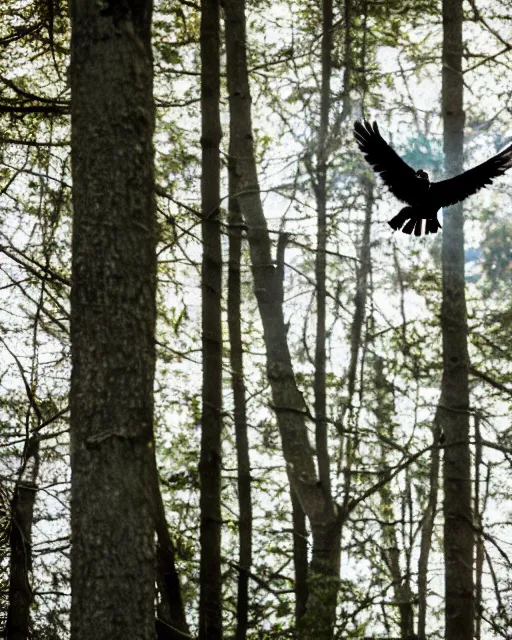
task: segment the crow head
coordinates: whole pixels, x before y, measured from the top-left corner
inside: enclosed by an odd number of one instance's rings
[[[427,180],[425,181],[429,182],[429,178],[428,173],[422,170],[418,170],[415,174],[416,177],[422,180]]]

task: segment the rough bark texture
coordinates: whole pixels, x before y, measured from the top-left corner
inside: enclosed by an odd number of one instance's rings
[[[442,254],[443,275],[441,319],[443,343],[443,371],[439,418],[445,441],[443,474],[444,478],[444,547],[445,569],[445,640],[467,640],[473,637],[473,532],[471,494],[471,468],[469,434],[469,411],[467,326],[465,292],[463,223],[462,206],[458,204],[449,208],[444,218]],[[443,0],[443,41],[442,108],[444,131],[445,168],[448,175],[462,173],[464,123],[462,61],[462,0]]]
[[[106,6],[91,0],[71,1],[71,53],[73,220],[71,316],[72,370],[70,398],[72,491],[71,495],[72,571],[71,635],[76,640],[124,640],[128,637],[144,639],[154,637],[155,558],[152,477],[154,461],[153,426],[153,387],[155,360],[156,225],[154,199],[153,153],[154,109],[152,91],[153,74],[150,39],[152,0],[109,1]]]
[[[200,580],[199,640],[220,640],[222,635],[221,524],[221,476],[222,338],[221,315],[222,263],[219,216],[220,192],[220,150],[221,131],[219,110],[220,90],[219,21],[219,0],[201,0],[201,57],[202,167],[201,190],[203,220],[202,224],[203,252],[201,280],[202,284],[202,354],[203,371],[202,392],[202,429],[199,471],[201,487],[200,506],[201,513],[200,536],[201,547]]]
[[[231,381],[233,392],[235,433],[238,469],[237,474],[239,512],[239,568],[237,602],[237,622],[235,640],[243,640],[247,637],[249,606],[249,573],[252,562],[252,514],[251,475],[246,413],[246,397],[243,366],[243,348],[241,328],[241,248],[242,218],[236,198],[230,198],[229,205],[229,263],[228,286],[228,323],[230,342]],[[229,193],[234,195],[234,187],[231,172]]]
[[[331,597],[339,578],[340,525],[331,501],[318,481],[313,454],[309,443],[305,420],[305,404],[296,383],[286,338],[286,330],[282,306],[282,284],[279,270],[272,259],[270,239],[259,193],[259,186],[253,147],[249,84],[246,59],[245,8],[243,0],[225,0],[226,26],[227,70],[230,111],[230,167],[240,207],[248,228],[248,236],[255,292],[262,321],[267,355],[267,373],[270,385],[290,481],[311,524],[313,542],[308,609],[311,603],[311,615],[305,615],[302,636],[322,640],[332,637],[335,611]]]
[[[11,521],[9,540],[10,554],[8,605],[6,625],[2,636],[10,640],[27,640],[31,635],[30,628],[31,618],[30,614],[33,601],[33,594],[30,582],[30,576],[32,569],[32,530],[39,460],[39,439],[35,437],[29,440],[25,453],[24,469],[16,485],[10,507]]]

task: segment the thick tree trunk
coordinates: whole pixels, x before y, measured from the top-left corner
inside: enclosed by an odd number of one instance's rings
[[[443,373],[439,416],[441,428],[445,438],[444,459],[444,547],[445,569],[445,640],[468,640],[473,637],[473,529],[471,495],[471,466],[469,432],[469,400],[468,377],[469,365],[465,292],[463,219],[462,206],[458,204],[449,208],[444,217],[442,255],[443,277],[441,319],[443,343]],[[462,61],[462,29],[463,13],[462,0],[443,0],[443,58],[442,81],[442,110],[444,126],[445,173],[452,175],[462,172],[464,124]]]
[[[237,602],[237,620],[235,640],[245,640],[247,636],[249,607],[249,573],[252,563],[252,514],[251,475],[246,413],[246,398],[243,365],[243,348],[241,328],[241,277],[242,217],[238,207],[238,199],[229,197],[229,263],[228,286],[228,324],[230,340],[230,358],[234,408],[234,420],[238,471],[237,475],[239,514],[239,568]],[[230,172],[229,194],[234,196],[234,186],[232,182],[232,173]]]
[[[308,579],[308,594],[307,609],[299,627],[299,637],[303,640],[331,640],[334,636],[334,630],[336,619],[337,596],[339,587],[341,543],[341,527],[339,519],[330,516],[329,510],[320,520],[311,522],[312,540],[312,559],[309,566]]]
[[[253,145],[249,86],[246,57],[245,10],[244,0],[225,0],[226,24],[227,72],[230,109],[230,166],[234,187],[247,227],[255,291],[263,326],[267,357],[267,370],[290,481],[311,524],[313,543],[309,596],[312,600],[311,616],[306,615],[303,636],[319,640],[330,639],[332,635],[336,600],[331,594],[336,593],[339,574],[340,523],[331,500],[318,480],[314,458],[308,438],[305,420],[305,404],[296,383],[287,342],[282,305],[282,283],[280,272],[272,258],[269,234],[261,202]]]
[[[10,507],[11,521],[9,540],[10,554],[8,605],[6,625],[2,636],[10,640],[27,640],[31,637],[30,626],[31,618],[30,614],[33,601],[33,594],[30,582],[30,576],[32,569],[32,530],[39,460],[39,440],[36,436],[29,440],[25,454],[24,470],[16,484]]]
[[[128,0],[122,4],[111,0],[105,7],[93,0],[74,0],[71,4],[71,89],[72,121],[73,221],[71,315],[72,369],[70,398],[72,491],[71,495],[72,561],[71,634],[74,640],[124,640],[128,637],[154,638],[155,557],[152,479],[154,460],[153,425],[153,387],[155,360],[156,227],[154,197],[153,154],[154,108],[152,91],[151,0]]]
[[[220,150],[221,130],[219,108],[220,93],[219,0],[201,0],[201,26],[200,30],[201,50],[202,175],[201,180],[203,253],[201,279],[202,303],[202,356],[203,370],[202,393],[202,429],[199,471],[201,488],[200,503],[201,516],[200,531],[201,554],[200,571],[199,640],[220,640],[222,636],[221,521],[221,469],[222,353],[221,303],[222,287],[222,263],[219,214],[220,194]]]

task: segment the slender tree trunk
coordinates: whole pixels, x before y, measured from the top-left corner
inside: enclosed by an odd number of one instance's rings
[[[353,409],[353,399],[354,393],[364,325],[366,316],[366,308],[371,268],[371,227],[374,201],[373,190],[373,182],[364,179],[360,182],[365,194],[365,215],[360,252],[360,262],[357,268],[356,279],[356,291],[354,301],[354,313],[352,321],[350,349],[351,353],[348,372],[348,400],[342,405],[340,420],[342,428],[345,424],[345,418],[348,412],[350,421],[349,427],[354,430]],[[358,446],[358,440],[357,436],[344,437],[340,445],[340,462],[345,452],[344,487],[343,506],[344,510],[348,507],[352,491],[352,469]]]
[[[157,467],[155,459],[153,483],[155,511],[155,526],[157,538],[156,556],[157,566],[157,582],[160,599],[157,611],[156,630],[157,640],[183,640],[190,636],[189,630],[185,614],[179,579],[175,564],[175,548],[169,530],[166,518],[165,508],[161,493]]]
[[[481,477],[482,461],[482,441],[480,429],[480,415],[475,415],[475,459],[474,463],[475,471],[475,492],[474,501],[475,523],[478,533],[476,543],[476,551],[475,590],[475,640],[481,640],[482,634],[482,616],[481,618],[483,603],[483,570],[485,555],[484,539],[481,533],[483,522],[482,516],[484,512],[485,500],[482,502],[482,481]]]
[[[358,368],[358,361],[360,356],[363,331],[366,315],[366,304],[368,296],[368,286],[371,264],[371,226],[374,202],[373,183],[363,177],[361,183],[365,196],[365,215],[360,253],[360,259],[356,275],[356,291],[354,301],[354,314],[352,319],[350,349],[351,353],[348,371],[348,381],[347,385],[348,399],[342,409],[340,421],[343,426],[347,410],[351,415],[354,394],[356,389],[356,379]],[[351,465],[352,446],[347,445],[348,467]],[[350,487],[348,483],[345,498],[349,499]]]
[[[201,179],[203,256],[201,277],[202,285],[202,354],[203,370],[202,393],[202,432],[199,470],[201,487],[200,504],[201,515],[200,536],[201,548],[200,573],[199,640],[220,640],[222,635],[221,522],[221,475],[222,347],[221,308],[222,284],[222,262],[219,213],[220,193],[220,150],[221,130],[219,108],[220,93],[219,10],[219,0],[202,0],[200,37],[201,41],[201,51],[202,175]]]
[[[341,117],[342,121],[351,116],[352,109],[350,92],[352,81],[352,0],[344,0],[344,55],[343,94],[343,107]]]
[[[237,476],[239,511],[239,567],[237,605],[237,620],[235,640],[245,640],[247,636],[249,605],[249,573],[252,563],[252,517],[251,474],[247,428],[245,388],[243,364],[243,349],[241,329],[241,248],[242,218],[236,198],[229,198],[229,262],[228,285],[228,325],[230,340],[230,352],[231,374],[234,404],[234,420],[238,471]],[[234,195],[233,175],[230,171],[229,193]]]
[[[322,6],[323,16],[322,59],[322,78],[320,122],[318,137],[318,162],[316,176],[315,191],[317,207],[317,241],[315,274],[316,272],[316,294],[317,310],[314,389],[315,397],[315,437],[320,481],[327,498],[331,500],[330,462],[328,450],[328,440],[326,416],[326,286],[327,194],[326,190],[327,180],[327,141],[329,130],[330,93],[332,33],[332,21],[333,17],[332,0],[323,0]]]
[[[400,565],[400,552],[392,507],[393,498],[387,484],[380,489],[382,526],[382,536],[383,542],[382,549],[383,557],[391,576],[395,600],[397,604],[400,616],[400,637],[404,640],[412,640],[416,638],[414,631],[414,614],[409,579],[402,571]],[[382,474],[389,474],[389,466],[384,462],[381,466]]]
[[[382,539],[382,555],[391,576],[395,598],[400,614],[400,621],[401,639],[406,640],[411,640],[415,639],[414,628],[414,614],[409,577],[402,570],[400,566],[400,550],[398,544],[397,527],[393,504],[394,498],[388,484],[383,484],[379,490]],[[393,440],[394,436],[392,427],[393,421],[392,390],[386,380],[383,371],[383,360],[376,355],[375,360],[375,377],[377,430],[378,434]],[[380,471],[384,480],[389,474],[390,470],[386,454],[386,447],[383,443],[380,448]]]
[[[418,564],[418,640],[426,640],[427,599],[428,591],[428,569],[435,518],[437,510],[437,506],[439,485],[439,475],[440,457],[439,442],[441,433],[437,412],[432,429],[433,446],[430,463],[429,486],[429,490],[428,501],[421,527],[420,554]]]
[[[294,590],[295,594],[295,625],[297,629],[303,628],[305,624],[304,618],[306,614],[309,591],[308,586],[308,533],[306,523],[306,516],[299,499],[291,484],[290,487],[290,494],[292,509],[293,537],[293,554],[295,578]],[[282,303],[284,299],[285,253],[288,235],[282,232],[279,237],[277,249],[277,268],[281,285],[280,294]]]
[[[471,497],[471,467],[469,433],[469,410],[467,326],[465,292],[463,219],[462,206],[458,204],[449,208],[443,222],[442,254],[443,276],[441,320],[443,343],[443,370],[439,418],[445,439],[444,462],[444,547],[445,569],[445,640],[470,640],[473,636],[473,548],[474,544]],[[444,130],[445,173],[452,175],[462,173],[464,123],[462,61],[462,29],[463,15],[462,0],[443,0],[443,40],[442,107]]]
[[[299,630],[307,639],[319,632],[326,638],[332,637],[335,624],[338,587],[341,538],[341,526],[334,517],[335,509],[331,491],[330,466],[326,413],[326,251],[327,229],[327,183],[329,119],[331,98],[330,85],[332,66],[332,29],[333,13],[332,0],[322,0],[322,80],[317,165],[315,189],[317,213],[316,288],[317,311],[314,390],[315,396],[315,437],[318,472],[325,503],[325,515],[320,523],[312,523],[313,543],[313,554],[308,577],[308,597],[306,613],[302,618]],[[313,623],[317,617],[321,617],[321,625]],[[326,537],[332,537],[328,543]]]
[[[312,609],[303,635],[318,640],[331,639],[335,611],[331,594],[339,579],[340,522],[333,509],[331,501],[318,481],[313,454],[309,443],[305,420],[305,404],[296,383],[288,347],[282,305],[282,279],[271,254],[271,244],[259,193],[259,186],[253,147],[249,84],[246,59],[245,6],[243,0],[225,0],[226,24],[227,72],[230,109],[230,165],[234,187],[247,227],[255,291],[263,326],[267,357],[267,370],[290,481],[311,524],[313,543],[309,597]]]
[[[308,595],[308,587],[307,583],[308,573],[308,534],[306,524],[306,518],[300,502],[292,488],[290,489],[292,508],[293,536],[293,548],[295,579],[295,610],[296,626],[300,627],[303,618],[306,612]]]
[[[11,494],[4,482],[0,478],[0,563],[9,553],[8,546],[11,524]]]
[[[30,576],[32,569],[32,531],[37,478],[39,465],[39,438],[33,437],[29,440],[25,454],[24,470],[16,484],[10,507],[11,523],[9,539],[10,547],[10,562],[7,618],[3,636],[9,640],[28,640],[31,636],[30,627],[31,617],[30,613],[33,600],[33,594],[30,582]]]
[[[153,422],[153,389],[155,358],[156,225],[154,195],[153,154],[154,109],[152,89],[151,0],[127,0],[123,5],[112,2],[105,8],[93,0],[75,0],[71,4],[71,99],[72,121],[73,219],[71,317],[72,369],[70,398],[72,490],[71,494],[72,566],[71,636],[76,640],[124,640],[128,637],[144,639],[154,638],[155,559],[152,478],[154,459]]]

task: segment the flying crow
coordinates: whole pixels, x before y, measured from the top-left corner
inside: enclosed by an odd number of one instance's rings
[[[438,182],[431,183],[428,174],[422,170],[414,171],[393,149],[381,136],[376,122],[371,125],[366,119],[363,123],[356,121],[354,127],[356,141],[366,160],[381,177],[393,195],[408,205],[387,223],[395,230],[401,229],[403,233],[410,234],[414,231],[416,237],[422,234],[423,219],[426,219],[424,234],[436,233],[441,226],[437,219],[438,209],[457,203],[474,194],[482,188],[491,184],[494,178],[501,175],[512,166],[512,144],[493,157],[481,164],[455,177]]]

